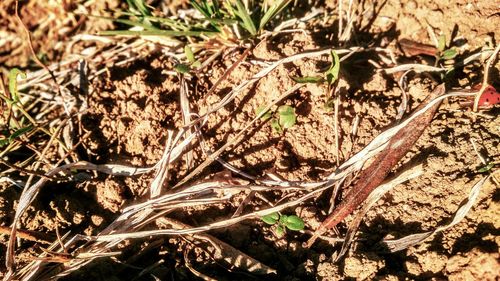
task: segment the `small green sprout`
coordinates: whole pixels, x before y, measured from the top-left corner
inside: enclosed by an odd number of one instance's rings
[[[280,125],[278,119],[274,118],[273,118],[270,123],[271,127],[276,133],[281,134],[283,133],[283,129]]]
[[[278,108],[279,122],[280,125],[285,129],[291,128],[296,122],[296,118],[295,109],[292,107],[287,105],[283,105]]]
[[[190,66],[186,64],[181,63],[176,65],[175,64],[174,70],[178,72],[179,73],[183,74],[190,73],[188,72],[192,69],[191,68]]]
[[[26,74],[20,70],[16,68],[14,68],[10,70],[8,78],[9,82],[8,85],[9,91],[11,95],[11,100],[6,100],[7,103],[12,104],[19,102],[19,97],[17,87],[17,78],[19,75],[22,79],[26,79]]]
[[[319,76],[308,76],[304,77],[292,77],[293,80],[297,83],[303,84],[310,83],[320,83],[324,82],[324,78]]]
[[[488,163],[488,164],[478,169],[478,172],[482,173],[486,173],[491,171],[490,170],[495,166],[495,163],[491,162],[493,163]]]
[[[295,125],[296,121],[296,116],[295,109],[288,105],[283,105],[278,108],[276,112],[272,112],[268,110],[267,112],[263,113],[265,106],[259,106],[256,110],[256,115],[259,116],[261,120],[266,121],[271,119],[270,124],[272,129],[279,134],[283,133],[284,129],[288,129]]]
[[[338,80],[338,78],[340,70],[340,60],[338,56],[335,51],[332,50],[331,53],[332,59],[332,63],[329,69],[324,73],[327,81],[330,86]]]
[[[261,106],[256,109],[256,114],[258,117],[259,115],[261,120],[265,121],[269,120],[272,116],[272,114],[269,110],[264,113],[262,112],[265,110],[266,106]]]
[[[332,98],[330,98],[325,102],[324,107],[325,111],[330,112],[332,112],[334,110],[335,104],[335,100]]]
[[[194,53],[189,45],[184,46],[184,51],[187,61],[187,63],[180,63],[176,65],[175,64],[174,70],[178,72],[179,73],[184,74],[188,73],[194,68],[196,69],[201,67],[201,62],[195,58]]]
[[[270,225],[274,225],[275,224],[279,221],[280,217],[278,213],[276,212],[261,217],[262,221]]]
[[[457,52],[455,48],[447,48],[446,41],[446,37],[445,35],[441,35],[438,40],[438,44],[437,49],[438,47],[438,52],[436,55],[439,62],[441,60],[446,61],[451,60],[456,57],[458,53]]]
[[[327,82],[329,86],[333,85],[338,79],[340,71],[340,61],[339,57],[336,52],[332,50],[330,54],[332,58],[332,62],[329,68],[321,75],[323,76],[315,76],[295,77],[291,77],[295,82],[300,83],[322,83]]]
[[[195,58],[194,53],[190,46],[188,45],[186,45],[184,49],[184,50],[186,57],[192,68],[197,68],[201,67],[201,62]]]
[[[5,100],[9,107],[17,107],[19,110],[23,110],[22,105],[19,98],[17,78],[20,77],[25,80],[27,74],[16,68],[10,70],[8,77],[8,86],[10,97],[8,96],[0,95],[1,98]],[[9,144],[14,140],[25,134],[33,129],[33,125],[23,126],[25,118],[24,117],[16,123],[6,122],[11,124],[10,126],[4,130],[0,132],[0,148],[1,148]]]
[[[340,61],[339,57],[336,52],[332,50],[330,54],[332,58],[332,62],[329,68],[324,72],[322,76],[317,76],[295,77],[291,77],[295,82],[300,83],[323,83],[327,82],[330,91],[337,80],[338,81],[340,70]],[[334,107],[334,100],[330,98],[325,102],[324,107],[326,111],[332,111]]]
[[[263,221],[267,224],[272,225],[276,225],[275,232],[278,237],[282,237],[285,233],[286,229],[294,231],[298,231],[303,230],[305,225],[303,220],[299,217],[295,215],[291,215],[289,216],[278,213],[279,212],[275,212],[261,217],[262,221]]]

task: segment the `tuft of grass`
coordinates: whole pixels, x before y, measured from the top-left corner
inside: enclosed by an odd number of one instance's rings
[[[142,29],[140,30],[116,30],[104,31],[99,34],[104,35],[133,35],[131,36],[150,35],[180,37],[222,37],[226,40],[228,36],[234,39],[242,40],[251,39],[259,36],[272,20],[277,18],[280,13],[291,3],[291,0],[280,0],[276,1],[271,5],[267,5],[267,1],[251,1],[251,4],[247,4],[240,0],[191,0],[190,5],[201,14],[202,18],[189,18],[184,20],[153,16],[153,10],[142,0],[127,0],[128,11],[115,18],[106,18],[116,22]]]

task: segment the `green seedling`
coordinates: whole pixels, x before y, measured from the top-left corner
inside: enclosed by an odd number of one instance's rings
[[[295,110],[293,107],[286,105],[278,107],[279,124],[285,129],[291,128],[296,122],[296,117]]]
[[[174,68],[174,70],[182,74],[185,74],[189,72],[193,69],[197,69],[201,67],[201,62],[195,58],[194,53],[189,45],[185,45],[184,51],[187,61],[187,63],[183,63],[177,64]]]
[[[437,45],[438,52],[436,55],[438,61],[448,61],[454,59],[457,55],[458,54],[455,48],[449,47],[447,47],[446,42],[446,37],[445,35],[441,35],[438,40],[438,47]]]
[[[335,51],[331,51],[332,62],[328,70],[324,72],[322,76],[298,77],[292,77],[292,79],[298,83],[328,83],[329,91],[338,80],[340,71],[340,61],[339,57]],[[335,103],[334,99],[330,98],[325,102],[324,107],[326,111],[333,111]]]
[[[296,116],[295,109],[288,105],[283,105],[278,108],[276,112],[271,112],[270,110],[263,112],[265,110],[265,106],[261,106],[256,109],[256,114],[262,121],[266,121],[271,119],[270,123],[271,127],[275,132],[279,134],[283,133],[284,129],[288,129],[294,126],[296,122]]]
[[[26,79],[26,74],[20,70],[16,68],[12,68],[14,69],[10,70],[9,75],[8,77],[9,81],[8,85],[10,94],[11,95],[10,99],[5,99],[8,104],[14,104],[19,102],[19,96],[17,88],[17,79],[19,75],[22,79]]]
[[[331,50],[332,62],[332,63],[330,67],[325,73],[326,79],[328,83],[329,86],[333,85],[338,79],[340,70],[340,60],[336,52],[332,51]]]
[[[17,81],[18,77],[25,79],[27,74],[16,68],[10,70],[8,77],[8,87],[10,95],[0,95],[0,96],[6,103],[10,112],[14,108],[20,111],[20,112],[34,123],[34,121],[24,109],[20,100],[18,89],[18,85]],[[27,133],[33,129],[32,125],[25,126],[24,124],[26,119],[23,116],[20,121],[13,119],[7,122],[8,127],[4,129],[1,133],[0,144],[0,148],[1,148],[11,143],[16,139]],[[12,118],[12,114],[7,114]]]
[[[335,51],[332,51],[330,54],[332,58],[332,63],[328,69],[328,70],[324,72],[322,76],[293,77],[292,78],[295,82],[300,83],[328,83],[328,91],[330,91],[339,78],[340,68],[340,61],[339,57]],[[331,98],[328,98],[324,105],[325,110],[329,112],[332,111],[335,105],[335,100]]]
[[[315,76],[295,77],[291,77],[295,82],[300,83],[323,83],[327,82],[329,86],[331,86],[338,80],[340,69],[340,60],[338,56],[335,51],[331,51],[332,62],[329,68],[320,76]]]
[[[332,59],[332,63],[330,67],[325,73],[326,79],[328,83],[329,92],[333,87],[334,85],[338,80],[338,79],[340,71],[340,60],[336,52],[332,51],[331,53]],[[330,97],[331,98],[328,98],[324,105],[325,110],[329,112],[334,110],[335,103],[334,99]]]
[[[274,118],[272,120],[271,118],[270,125],[274,132],[279,133],[277,134],[282,134],[284,131],[282,127],[279,123],[278,119]]]
[[[269,110],[265,112],[264,111],[266,107],[267,106],[261,106],[256,109],[256,115],[261,117],[259,117],[259,118],[264,121],[266,121],[272,118],[272,114],[270,110]]]
[[[303,84],[308,83],[321,83],[325,81],[323,77],[317,76],[308,76],[304,77],[292,77],[292,78],[295,82]]]
[[[295,215],[291,215],[289,216],[281,214],[276,212],[260,217],[265,223],[275,227],[275,232],[278,237],[282,237],[285,233],[287,229],[294,231],[298,231],[303,230],[305,225],[303,220],[299,217]]]
[[[446,72],[445,73],[441,73],[441,78],[446,81],[453,77],[455,72],[455,68],[451,66],[454,62],[453,60],[458,54],[455,48],[451,47],[447,47],[446,41],[446,37],[445,35],[441,35],[438,40],[436,59],[435,65],[437,66],[441,61],[444,62],[445,65],[449,66]]]

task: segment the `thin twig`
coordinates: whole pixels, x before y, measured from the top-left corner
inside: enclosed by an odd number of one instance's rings
[[[33,231],[17,229],[17,237],[27,240],[40,243],[47,244],[51,244],[55,237],[51,235],[43,233]],[[0,235],[10,235],[11,233],[11,228],[6,226],[0,226]]]

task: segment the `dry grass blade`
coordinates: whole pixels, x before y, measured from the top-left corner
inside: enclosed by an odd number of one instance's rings
[[[149,172],[153,168],[136,168],[120,165],[97,165],[82,161],[80,162],[69,164],[53,169],[45,175],[49,176],[40,179],[40,180],[31,186],[25,188],[19,200],[19,201],[12,224],[12,228],[9,241],[6,262],[8,268],[12,267],[14,262],[13,256],[16,233],[16,226],[21,217],[35,198],[42,186],[43,186],[48,182],[48,178],[62,172],[72,169],[77,169],[96,170],[104,173],[118,175],[131,175]]]
[[[312,51],[301,53],[284,58],[274,62],[270,65],[260,71],[248,80],[243,82],[236,86],[216,104],[205,113],[191,123],[190,125],[197,123],[204,119],[209,115],[219,110],[225,106],[237,97],[239,93],[251,85],[267,75],[279,66],[288,63],[306,58],[316,57],[329,54],[334,51],[339,55],[352,53],[364,51],[365,49],[361,47],[354,47],[349,49],[329,49],[331,48],[316,51]]]
[[[404,64],[395,67],[389,68],[384,69],[383,71],[388,74],[392,74],[398,72],[402,72],[406,71],[411,70],[417,73],[428,72],[441,72],[446,71],[446,69],[441,67],[436,67],[427,65],[419,64]]]
[[[422,114],[423,114],[430,108],[436,104],[442,102],[444,99],[452,97],[463,97],[474,96],[475,93],[451,92],[435,98],[424,107],[414,113],[406,119],[397,125],[381,133],[360,151],[346,161],[334,172],[328,176],[328,180],[337,180],[343,177],[347,174],[361,169],[366,160],[371,158],[387,146],[389,140],[400,130],[409,124],[413,120]]]
[[[193,241],[196,239],[207,241],[213,246],[213,250],[207,249],[215,260],[223,261],[231,265],[236,268],[252,273],[261,275],[265,275],[273,273],[277,271],[265,265],[228,244],[208,234],[196,234],[192,236],[185,236],[186,239]],[[190,226],[169,218],[164,217],[158,219],[157,223],[164,226],[168,225],[180,229],[192,228]]]
[[[191,117],[192,117],[188,96],[188,87],[185,76],[181,74],[179,74],[180,82],[180,89],[179,93],[180,97],[180,103],[183,121],[186,128],[188,128],[188,126],[187,125],[191,123]],[[191,169],[192,166],[193,156],[192,150],[189,150],[186,155],[187,169]],[[186,133],[188,133],[188,132],[192,134],[194,128],[191,127]]]
[[[184,250],[184,261],[186,268],[188,268],[191,272],[194,275],[200,279],[207,281],[216,281],[216,279],[214,279],[200,272],[193,267],[191,263],[190,259],[188,255],[190,250],[189,248],[188,248]]]
[[[330,229],[334,227],[355,210],[369,195],[387,176],[391,170],[407,153],[419,138],[428,125],[432,120],[440,104],[438,102],[415,118],[404,127],[391,137],[383,150],[375,155],[372,163],[361,171],[355,184],[350,188],[345,197],[332,213],[327,217],[316,231],[315,235],[309,239],[306,245],[310,247],[318,236]],[[443,83],[434,89],[428,96],[426,100],[420,104],[416,111],[426,108],[426,104],[440,96],[444,93],[445,88]]]
[[[354,218],[348,228],[344,242],[340,251],[338,255],[335,259],[337,261],[343,257],[347,251],[354,240],[355,235],[364,217],[371,207],[381,198],[389,191],[399,184],[417,177],[423,174],[423,168],[421,164],[412,168],[399,173],[396,177],[385,183],[376,188],[365,201],[360,210],[356,214]]]
[[[161,194],[161,190],[164,184],[168,179],[168,173],[170,161],[172,142],[173,133],[169,129],[166,134],[168,134],[167,143],[162,157],[157,165],[158,167],[155,177],[150,187],[150,198],[154,198],[159,196]]]
[[[52,244],[52,241],[56,238],[54,237],[46,234],[33,231],[23,230],[19,230],[19,229],[15,232],[17,232],[17,237],[23,239],[40,243],[45,244]],[[4,226],[0,226],[0,235],[10,235],[11,233],[11,228],[9,227]]]
[[[178,188],[190,180],[197,175],[204,169],[214,161],[228,148],[234,145],[239,143],[242,139],[242,137],[247,130],[252,126],[275,104],[279,102],[303,86],[304,85],[297,84],[268,105],[264,110],[251,121],[241,130],[237,133],[233,139],[229,141],[212,154],[208,156],[206,160],[201,164],[197,166],[194,170],[180,181],[174,188]]]
[[[467,214],[476,201],[483,186],[491,176],[480,179],[476,184],[475,184],[469,193],[468,198],[463,201],[461,205],[457,210],[451,222],[448,224],[439,227],[432,231],[410,235],[396,240],[385,240],[380,243],[385,247],[391,252],[395,252],[400,251],[412,246],[420,243],[432,236],[449,228],[455,225],[461,221]]]

